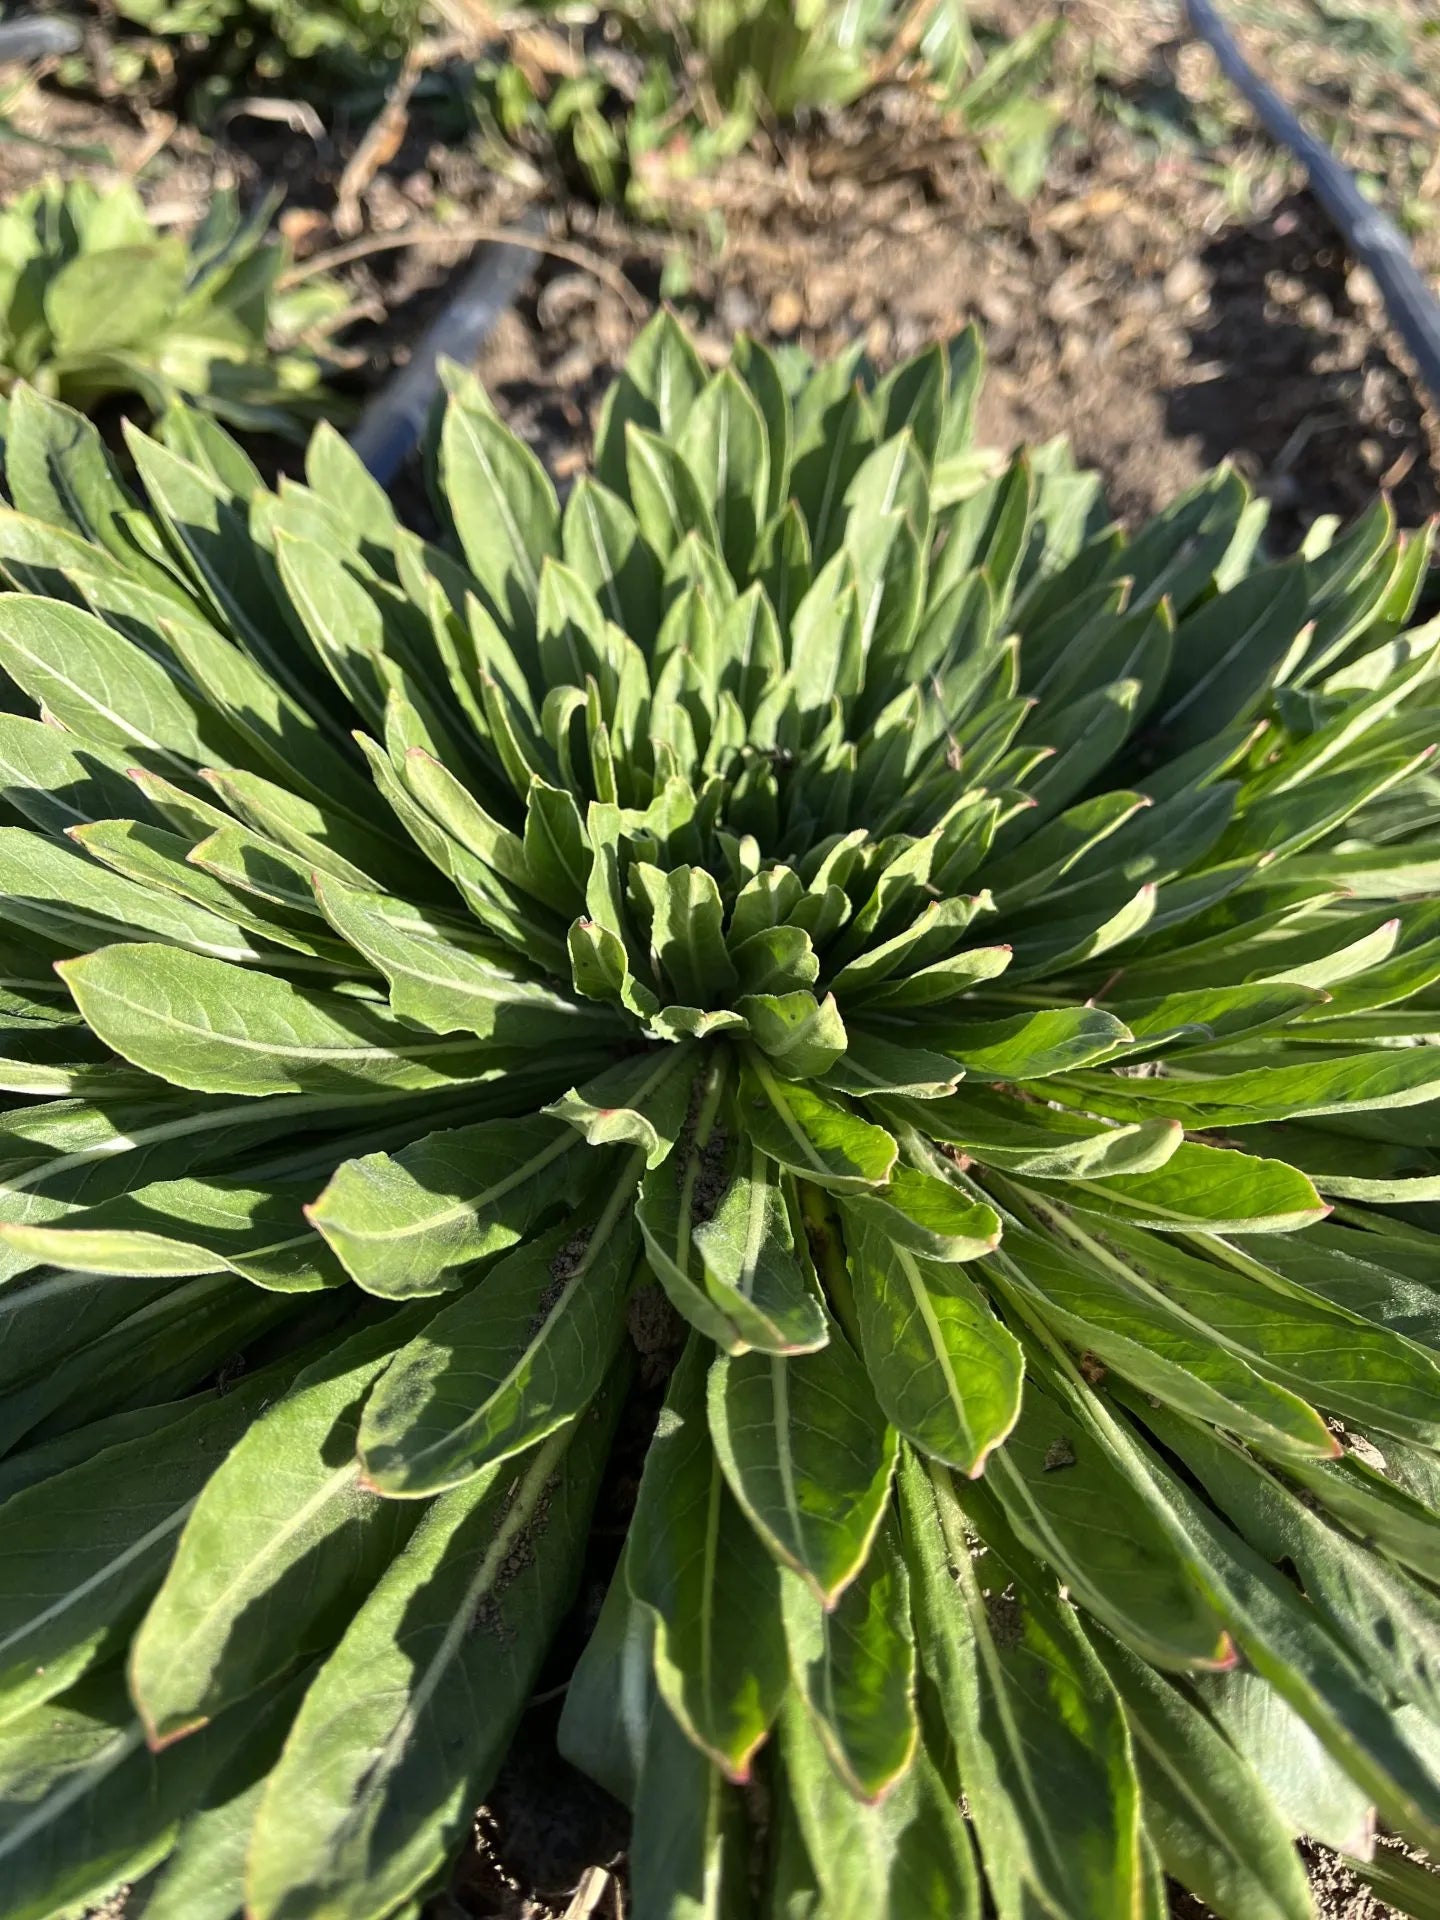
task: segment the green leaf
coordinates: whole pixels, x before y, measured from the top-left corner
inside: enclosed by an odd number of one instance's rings
[[[1384,1688],[1347,1654],[1314,1611],[1297,1595],[1293,1586],[1247,1547],[1167,1472],[1163,1477],[1165,1491],[1205,1565],[1232,1634],[1244,1657],[1315,1731],[1351,1778],[1368,1792],[1385,1820],[1426,1847],[1440,1830],[1440,1783],[1426,1749],[1431,1743],[1428,1721],[1415,1724],[1395,1712]]]
[[[1330,1524],[1234,1444],[1170,1418],[1161,1433],[1247,1541],[1270,1562],[1292,1565],[1309,1599],[1364,1670],[1386,1685],[1398,1700],[1411,1703],[1433,1721],[1440,1716],[1440,1672],[1434,1652],[1440,1641],[1440,1603],[1430,1591]]]
[[[1004,1445],[988,1463],[986,1478],[1018,1539],[1063,1579],[1073,1599],[1103,1622],[1125,1645],[1154,1665],[1179,1670],[1233,1665],[1235,1655],[1193,1572],[1138,1490],[1066,1412],[1065,1403],[1032,1379],[1027,1382],[1021,1414]]]
[[[137,931],[215,959],[245,964],[265,956],[233,920],[108,871],[70,847],[23,828],[0,828],[0,889],[12,919],[58,942],[87,949]]]
[[[843,530],[843,503],[854,477],[875,446],[875,423],[869,400],[854,380],[854,358],[837,360],[807,384],[796,404],[790,493],[810,534],[817,569],[834,553]]]
[[[1001,1222],[992,1208],[972,1200],[947,1178],[902,1164],[895,1167],[888,1185],[876,1195],[854,1195],[845,1202],[846,1211],[876,1233],[889,1236],[896,1246],[934,1261],[949,1262],[973,1260],[992,1250],[1000,1238]]]
[[[864,1567],[829,1612],[797,1577],[788,1574],[782,1582],[782,1609],[793,1675],[833,1765],[850,1791],[863,1800],[877,1801],[894,1785],[914,1759],[919,1731],[914,1700],[916,1661],[909,1611],[909,1585],[904,1562],[885,1529],[875,1539]]]
[[[1066,1202],[1081,1211],[1166,1231],[1192,1228],[1210,1232],[1289,1232],[1317,1223],[1329,1210],[1305,1175],[1278,1160],[1260,1159],[1233,1150],[1185,1142],[1157,1171],[1114,1175],[1094,1183],[1067,1181],[1061,1192]]]
[[[1156,1843],[1167,1872],[1202,1899],[1222,1920],[1310,1920],[1313,1913],[1305,1872],[1287,1826],[1252,1769],[1179,1688],[1172,1686],[1103,1635],[1094,1635],[1092,1644],[1120,1694],[1133,1740],[1136,1766],[1144,1794],[1145,1828]]]
[[[1266,1795],[1294,1834],[1302,1833],[1336,1850],[1368,1849],[1374,1842],[1375,1812],[1369,1795],[1347,1773],[1304,1720],[1258,1673],[1242,1668],[1224,1674],[1195,1676],[1189,1688],[1218,1728],[1260,1780]]]
[[[740,1122],[757,1147],[781,1166],[813,1184],[834,1192],[849,1193],[883,1185],[890,1176],[898,1152],[894,1141],[884,1130],[860,1119],[844,1105],[827,1098],[808,1085],[778,1080],[758,1054],[750,1053],[742,1067],[736,1108]]]
[[[482,1040],[415,1037],[360,1000],[303,992],[276,977],[163,946],[140,943],[114,946],[64,964],[59,971],[90,1026],[120,1055],[173,1084],[205,1091],[250,1094],[442,1087],[484,1074],[490,1051]]]
[[[162,333],[179,300],[185,283],[186,249],[176,236],[168,236],[150,245],[102,247],[82,252],[62,265],[47,285],[44,304],[56,351],[61,356],[95,355],[121,351]]]
[[[735,372],[727,368],[707,383],[690,408],[678,441],[678,452],[694,476],[713,514],[720,548],[735,579],[744,580],[752,564],[769,491],[769,450],[765,422],[757,403]]]
[[[737,985],[737,977],[727,956],[722,935],[723,908],[717,884],[708,872],[684,865],[665,873],[640,863],[630,871],[647,886],[651,913],[650,944],[682,1004],[703,1008],[722,1003]]]
[[[581,817],[572,793],[534,780],[527,795],[523,848],[531,884],[544,892],[548,904],[560,912],[572,913],[584,908],[590,861],[589,850]]]
[[[521,1246],[438,1314],[399,1352],[366,1404],[358,1441],[366,1481],[389,1495],[412,1498],[454,1487],[489,1465],[524,1450],[572,1420],[595,1394],[624,1337],[624,1310],[640,1243],[630,1207],[631,1183],[622,1174],[603,1209],[594,1206]]]
[[[514,1474],[489,1472],[436,1502],[353,1620],[303,1701],[279,1764],[268,1778],[249,1851],[246,1899],[257,1920],[287,1920],[322,1909],[358,1920],[379,1920],[432,1881],[457,1849],[505,1754],[554,1631],[569,1603],[614,1417],[614,1395],[598,1419],[581,1420],[555,1434]]]
[[[225,765],[240,747],[225,725],[190,696],[162,666],[88,612],[29,595],[6,594],[0,607],[0,663],[26,694],[85,742],[126,752],[139,762],[185,776],[193,767],[217,761]]]
[[[122,1675],[114,1669],[82,1683],[62,1702],[43,1704],[0,1731],[0,1871],[4,1877],[8,1920],[49,1920],[53,1914],[88,1910],[123,1885],[137,1881],[171,1852],[181,1818],[203,1799],[214,1776],[251,1729],[266,1703],[244,1705],[187,1744],[184,1754],[156,1755],[147,1750],[142,1726],[126,1697]]]
[[[1327,1003],[1318,983],[1298,983],[1289,975],[1285,981],[1255,983],[1212,990],[1203,988],[1170,994],[1154,1000],[1129,1000],[1122,989],[1111,1000],[1111,1010],[1128,1026],[1141,1052],[1164,1045],[1215,1046],[1283,1024]]]
[[[299,1679],[269,1692],[259,1721],[208,1782],[203,1796],[182,1823],[174,1845],[156,1879],[145,1886],[144,1911],[149,1920],[236,1920],[244,1911],[246,1853],[266,1780],[310,1674],[303,1671]]]
[[[705,545],[718,550],[719,538],[713,514],[700,486],[677,450],[664,440],[632,424],[625,431],[625,456],[628,487],[640,531],[661,562],[667,561],[689,533],[697,533]]]
[[[397,534],[396,517],[383,488],[370,474],[348,441],[328,422],[322,421],[311,436],[305,455],[305,479],[315,494],[332,506],[361,540],[382,548],[390,546]]]
[[[983,1165],[1038,1179],[1106,1179],[1116,1174],[1150,1172],[1164,1165],[1184,1141],[1180,1123],[1160,1118],[1125,1126],[1114,1126],[984,1088],[967,1086],[964,1096],[927,1102],[921,1107],[884,1101],[881,1109],[933,1138],[955,1145]]]
[[[1019,1413],[1023,1364],[1018,1341],[996,1318],[981,1291],[955,1266],[924,1259],[890,1237],[887,1229],[847,1211],[846,1240],[863,1356],[880,1405],[898,1430],[926,1453],[971,1475],[982,1472],[987,1457],[1011,1429]]]
[[[1284,1281],[1229,1249],[1223,1239],[1198,1243],[1219,1257],[1207,1258],[1183,1251],[1166,1237],[1108,1223],[1104,1232],[1111,1259],[1129,1273],[1139,1273],[1150,1290],[1161,1295],[1240,1352],[1257,1371],[1341,1416],[1430,1446],[1440,1417],[1440,1369],[1426,1352],[1394,1334]],[[1073,1221],[1063,1231],[1095,1258],[1107,1251]]]
[[[357,824],[351,813],[324,799],[317,803],[254,775],[205,769],[207,782],[253,833],[274,842],[315,869],[357,886],[391,884],[433,899],[442,889],[401,844],[392,822],[378,821],[381,831]],[[221,834],[211,834],[211,855]],[[141,779],[141,785],[148,794],[154,787]],[[378,811],[372,801],[367,809],[372,816]],[[384,838],[386,831],[398,837]]]
[[[977,1541],[966,1525],[973,1488],[963,1511],[946,1474],[907,1455],[899,1474],[905,1537],[919,1635],[956,1749],[960,1775],[998,1916],[1010,1920],[1036,1908],[1099,1920],[1138,1910],[1141,1869],[1139,1799],[1122,1711],[1103,1669],[1055,1588],[1006,1542],[1004,1529],[988,1511],[982,1521],[985,1554],[972,1558]]]
[[[618,381],[607,395],[596,439],[596,470],[609,487],[622,491],[624,478],[626,426],[632,421],[657,431],[668,440],[676,438],[706,380],[705,369],[689,337],[672,312],[662,307],[636,337]]]
[[[1003,1020],[927,1023],[927,1036],[962,1063],[977,1080],[1028,1080],[1076,1069],[1108,1057],[1131,1039],[1129,1031],[1113,1016],[1095,1008],[1077,1007],[1014,1016]]]
[[[280,581],[318,657],[348,701],[369,725],[379,728],[383,723],[387,689],[383,649],[384,623],[380,607],[339,558],[314,541],[303,539],[282,529],[276,530],[275,553]]]
[[[570,1678],[555,1739],[562,1757],[601,1784],[621,1804],[634,1809],[656,1697],[653,1672],[653,1627],[650,1615],[630,1596],[627,1549],[622,1549],[620,1561],[611,1579],[600,1614]]]
[[[9,1498],[0,1509],[0,1720],[6,1722],[61,1692],[119,1645],[140,1616],[214,1463],[245,1430],[276,1383],[260,1377],[225,1396],[209,1400],[158,1429],[103,1449]]]
[[[448,925],[391,896],[358,892],[330,879],[316,878],[315,895],[328,921],[344,939],[378,967],[389,983],[391,1008],[402,1019],[440,1033],[467,1032],[505,1047],[584,1046],[614,1029],[614,1017],[607,1009],[571,999],[519,971],[507,949],[469,936],[463,925]]]
[[[541,1115],[488,1122],[424,1135],[394,1154],[379,1152],[344,1162],[306,1213],[357,1282],[369,1292],[393,1298],[448,1290],[461,1283],[457,1270],[517,1244],[554,1209],[576,1207],[593,1170],[577,1134],[558,1120]]]
[[[822,1604],[830,1607],[863,1565],[888,1500],[895,1455],[895,1438],[878,1410],[862,1367],[837,1329],[818,1352],[787,1357],[755,1353],[717,1357],[711,1369],[708,1392],[710,1430],[721,1469],[737,1502],[775,1557],[802,1577]]]
[[[126,812],[134,806],[134,790],[127,778],[128,757],[118,751],[74,743],[58,728],[11,713],[0,714],[0,778],[6,803],[43,831],[58,834],[72,827]]]
[[[344,1284],[344,1272],[317,1240],[304,1217],[301,1196],[309,1184],[245,1186],[242,1182],[192,1178],[144,1184],[115,1199],[103,1200],[52,1226],[0,1223],[0,1239],[5,1245],[68,1270],[126,1277],[182,1277],[227,1271],[277,1292],[307,1292]]]
[[[847,1034],[846,1051],[825,1076],[826,1087],[854,1098],[874,1099],[881,1096],[897,1095],[929,1103],[954,1092],[965,1073],[946,1055],[898,1044],[867,1031],[851,1029]]]
[[[305,970],[335,976],[369,971],[353,953],[315,928],[309,884],[299,899],[273,891],[266,897],[253,886],[241,888],[212,870],[212,856],[227,834],[224,828],[211,835],[196,849],[183,833],[172,833],[129,820],[111,820],[72,829],[69,837],[90,856],[141,887],[195,903],[235,925],[319,964]],[[283,873],[287,856],[278,850],[274,865]],[[304,967],[304,960],[288,963]]]
[[[781,1717],[784,1797],[776,1809],[781,1851],[793,1849],[788,1871],[802,1878],[811,1898],[798,1912],[824,1915],[826,1920],[860,1920],[881,1913],[905,1914],[919,1920],[978,1920],[982,1900],[966,1825],[957,1811],[955,1800],[924,1749],[878,1805],[865,1805],[840,1782],[810,1715],[792,1695]],[[787,1832],[792,1819],[798,1832]]]
[[[578,478],[565,507],[562,528],[563,560],[594,593],[606,616],[640,643],[652,642],[660,623],[660,574],[655,558],[640,536],[639,528],[627,505],[598,480],[584,474]]]
[[[1286,1471],[1326,1510],[1412,1571],[1428,1577],[1434,1566],[1433,1530],[1434,1508],[1353,1454],[1331,1460],[1284,1461]],[[1393,1474],[1400,1445],[1388,1438],[1388,1453],[1380,1456]],[[1427,1456],[1420,1454],[1418,1460],[1427,1465]]]
[[[779,1569],[729,1492],[708,1432],[705,1410],[705,1353],[693,1334],[670,1384],[657,1433],[648,1453],[629,1539],[628,1568],[631,1594],[655,1617],[655,1674],[662,1700],[692,1740],[730,1779],[744,1781],[788,1688],[788,1671],[779,1610]]]
[[[84,416],[24,383],[11,392],[5,435],[5,463],[8,488],[21,514],[96,542],[139,568],[144,564],[124,540],[122,516],[134,506],[132,498],[121,485],[99,430]]]
[[[752,1140],[725,1138],[729,1180],[708,1218],[693,1224],[690,1235],[706,1294],[739,1339],[765,1353],[787,1353],[809,1350],[824,1344],[828,1336],[823,1311],[797,1258],[789,1209],[776,1169]]]
[[[1336,1444],[1321,1418],[1298,1393],[1265,1377],[1238,1347],[1206,1318],[1185,1310],[1142,1273],[1088,1234],[1067,1247],[1015,1224],[1007,1225],[1000,1265],[1041,1303],[1042,1315],[1090,1365],[1111,1368],[1157,1400],[1232,1431],[1292,1465],[1333,1456]]]
[[[774,1071],[789,1080],[806,1080],[824,1075],[846,1053],[848,1037],[833,995],[818,1000],[809,992],[799,990],[782,994],[746,994],[737,999],[734,1010],[745,1018],[755,1045],[763,1052]]]
[[[630,1843],[630,1894],[639,1912],[663,1912],[675,1920],[721,1920],[745,1901],[745,1823],[739,1795],[722,1774],[684,1735],[673,1716],[657,1704],[645,1739],[645,1758],[636,1791],[636,1822]]]
[[[222,631],[233,631],[244,650],[302,707],[308,707],[318,693],[323,701],[324,677],[293,644],[293,634],[272,586],[270,569],[262,564],[250,535],[246,515],[222,484],[127,423],[125,439],[169,548],[193,583],[202,604]],[[322,705],[311,709],[341,739],[344,734]]]
[[[1050,747],[1051,753],[1037,777],[1027,784],[1027,793],[1038,810],[1033,818],[1037,825],[1070,806],[1103,771],[1127,739],[1136,725],[1143,688],[1139,679],[1127,678],[1093,690],[1055,717],[1041,707],[1027,734],[1027,742]]]
[[[1416,1052],[1376,1051],[1319,1059],[1292,1065],[1282,1060],[1251,1070],[1202,1078],[1106,1081],[1105,1111],[1118,1118],[1148,1119],[1158,1103],[1190,1130],[1224,1130],[1294,1118],[1408,1107],[1433,1099],[1440,1090],[1440,1068],[1423,1048]],[[1068,1098],[1069,1088],[1060,1085],[1054,1097]]]
[[[740,1795],[720,1770],[685,1735],[673,1715],[658,1703],[650,1716],[635,1797],[635,1817],[630,1850],[629,1892],[637,1912],[667,1915],[668,1920],[725,1920],[746,1902],[747,1838]]]
[[[1440,1893],[1433,1868],[1408,1855],[1392,1849],[1379,1849],[1371,1860],[1347,1859],[1345,1864],[1354,1876],[1397,1912],[1411,1915],[1414,1920],[1436,1920],[1440,1912]]]
[[[153,1744],[163,1744],[191,1731],[287,1671],[298,1658],[326,1650],[347,1617],[406,1540],[414,1513],[362,1490],[354,1442],[364,1398],[407,1330],[384,1322],[356,1334],[297,1380],[291,1393],[254,1423],[209,1479],[187,1520],[169,1571],[136,1636],[130,1658],[130,1685]]]
[[[775,355],[760,342],[742,335],[734,343],[734,364],[762,413],[769,457],[768,470],[769,483],[764,516],[767,520],[780,511],[789,497],[789,478],[791,423],[789,398]]]
[[[1171,669],[1152,724],[1165,732],[1168,749],[1173,753],[1213,736],[1233,721],[1248,717],[1291,653],[1309,610],[1304,564],[1294,561],[1258,570],[1180,621],[1176,630]]]
[[[548,1105],[543,1111],[565,1121],[593,1146],[628,1144],[644,1149],[646,1168],[659,1167],[670,1155],[686,1121],[696,1065],[686,1046],[680,1045],[640,1055],[609,1069]]]
[[[446,410],[440,445],[440,471],[444,492],[468,564],[504,627],[521,635],[532,633],[542,559],[558,552],[560,517],[554,489],[534,455],[491,413],[452,400]]]

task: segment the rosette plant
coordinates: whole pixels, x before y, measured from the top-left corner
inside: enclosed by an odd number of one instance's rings
[[[1128,540],[1054,447],[983,479],[968,444],[979,351],[969,335],[878,378],[854,354],[789,386],[759,345],[708,375],[676,322],[658,318],[607,398],[594,462],[564,503],[470,378],[456,373],[432,461],[442,539],[407,532],[336,434],[313,438],[305,484],[266,491],[238,446],[197,415],[182,450],[133,433],[134,497],[81,421],[25,391],[11,412],[0,606],[4,1061],[0,1449],[0,1913],[43,1920],[128,1883],[145,1920],[372,1920],[417,1913],[464,1841],[582,1584],[585,1647],[565,1684],[560,1747],[635,1810],[627,1911],[638,1915],[1114,1920],[1163,1914],[1167,1873],[1229,1920],[1301,1920],[1309,1904],[1297,1833],[1364,1855],[1379,1822],[1424,1846],[1440,1833],[1436,1200],[1440,1187],[1435,626],[1408,627],[1428,549],[1397,538],[1385,505],[1278,565],[1258,557],[1263,510],[1222,470]]]

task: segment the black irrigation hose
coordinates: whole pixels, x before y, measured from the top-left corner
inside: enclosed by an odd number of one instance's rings
[[[446,357],[465,365],[474,359],[480,345],[523,288],[538,257],[538,250],[519,241],[489,243],[482,249],[442,311],[416,345],[407,366],[391,377],[367,406],[351,436],[351,444],[375,479],[389,489],[404,461],[421,436],[439,385],[439,362]],[[541,235],[544,219],[533,208],[517,223],[520,231]]]
[[[1440,303],[1416,266],[1406,242],[1394,223],[1361,194],[1352,174],[1321,141],[1308,132],[1288,106],[1253,72],[1211,0],[1186,0],[1191,28],[1214,52],[1223,72],[1248,102],[1273,140],[1289,149],[1306,169],[1311,190],[1337,229],[1353,258],[1369,269],[1381,291],[1393,326],[1405,343],[1435,401],[1440,404]]]
[[[67,54],[79,50],[83,41],[82,29],[74,21],[58,17],[28,17],[0,23],[0,64],[34,60]]]

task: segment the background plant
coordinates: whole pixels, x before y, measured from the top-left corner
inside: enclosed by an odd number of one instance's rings
[[[114,15],[156,37],[187,41],[278,69],[290,61],[307,62],[318,58],[371,64],[399,58],[428,16],[424,0],[115,0]]]
[[[829,0],[701,0],[673,10],[640,4],[601,11],[599,26],[632,55],[632,64],[583,56],[553,82],[529,60],[501,53],[478,69],[477,102],[481,118],[505,141],[552,147],[602,201],[622,200],[644,217],[657,217],[685,182],[706,178],[751,140],[758,128],[782,126],[818,110],[839,108],[900,74],[973,131],[993,167],[1024,197],[1039,187],[1059,111],[1044,90],[1059,19],[1042,20],[1013,38],[973,31],[962,0],[928,0],[904,8],[883,0],[840,6]]]
[[[217,192],[201,225],[189,239],[154,228],[133,188],[122,182],[99,188],[84,180],[48,181],[16,199],[0,217],[0,381],[7,393],[18,379],[87,411],[114,394],[138,394],[157,415],[182,397],[239,427],[291,431],[297,416],[323,398],[321,358],[305,337],[319,334],[347,305],[343,288],[317,277],[288,292],[279,285],[289,256],[282,243],[265,238],[273,207],[263,205],[243,219],[233,194]]]
[[[213,422],[188,415],[187,452],[130,434],[142,499],[123,492],[83,422],[26,389],[11,404],[0,651],[16,710],[0,719],[6,1001],[0,1464],[0,1838],[6,1920],[54,1915],[149,1873],[147,1920],[412,1914],[466,1835],[570,1601],[635,1354],[669,1383],[618,1570],[564,1705],[562,1747],[635,1809],[631,1907],[638,1914],[978,1915],[1093,1916],[1164,1912],[1163,1869],[1234,1920],[1307,1913],[1295,1832],[1363,1851],[1376,1816],[1423,1845],[1436,1840],[1437,1002],[1435,628],[1407,628],[1428,546],[1397,537],[1385,504],[1279,565],[1258,557],[1264,510],[1222,470],[1128,541],[1056,447],[975,484],[973,335],[877,378],[854,354],[788,388],[758,345],[710,376],[673,320],[659,318],[606,401],[593,472],[561,504],[473,380],[456,374],[434,466],[445,544],[407,532],[333,432],[316,434],[303,486],[272,495]]]

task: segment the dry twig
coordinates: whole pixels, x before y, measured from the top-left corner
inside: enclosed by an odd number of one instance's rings
[[[594,274],[620,296],[634,319],[645,319],[650,307],[625,273],[592,250],[575,243],[546,239],[515,228],[498,227],[483,223],[459,223],[454,226],[433,224],[404,228],[394,232],[368,236],[319,253],[290,268],[276,283],[284,290],[317,275],[339,269],[378,252],[413,246],[500,244],[520,246],[564,260]]]

